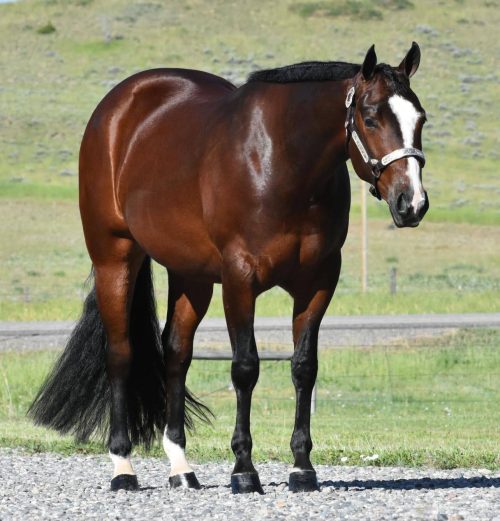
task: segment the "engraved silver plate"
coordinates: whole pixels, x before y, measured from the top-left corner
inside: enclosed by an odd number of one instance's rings
[[[353,87],[351,87],[347,93],[345,104],[346,108],[348,108],[351,106],[353,98],[355,92],[355,88]]]
[[[394,151],[386,155],[381,159],[381,163],[385,166],[399,159],[406,157],[416,157],[421,160],[422,164],[426,163],[425,162],[425,157],[422,151],[418,149],[414,148],[402,148]]]
[[[359,138],[356,131],[352,131],[352,137],[365,163],[368,162],[369,158],[367,152]]]

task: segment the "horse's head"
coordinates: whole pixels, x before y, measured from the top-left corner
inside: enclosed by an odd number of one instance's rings
[[[371,190],[374,195],[387,201],[395,223],[398,227],[417,226],[429,207],[428,197],[422,186],[421,171],[425,161],[422,151],[421,136],[422,128],[426,118],[425,113],[416,95],[411,89],[409,80],[418,69],[420,58],[420,50],[415,41],[399,66],[395,68],[385,64],[377,64],[377,59],[373,45],[368,51],[360,70],[347,94],[346,100],[347,114],[346,125],[350,158],[359,177],[372,185]]]

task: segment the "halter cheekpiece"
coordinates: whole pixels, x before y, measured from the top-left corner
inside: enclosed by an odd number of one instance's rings
[[[379,159],[372,158],[365,147],[357,130],[354,117],[355,111],[355,87],[353,86],[348,90],[345,102],[347,110],[345,125],[346,131],[346,148],[351,137],[364,161],[366,163],[370,165],[373,178],[370,188],[371,193],[380,200],[381,196],[377,187],[377,183],[386,167],[393,162],[406,157],[415,157],[420,163],[422,169],[425,164],[425,157],[422,151],[416,148],[410,147],[397,149]]]

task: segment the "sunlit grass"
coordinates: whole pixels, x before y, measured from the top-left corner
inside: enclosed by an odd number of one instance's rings
[[[500,309],[500,241],[496,240],[497,226],[424,222],[417,229],[395,229],[390,223],[387,208],[380,206],[386,217],[370,220],[368,244],[369,291],[365,294],[360,292],[360,226],[358,217],[352,216],[348,237],[343,250],[343,263],[340,281],[328,313],[342,315],[363,314],[432,313],[492,311]],[[0,244],[5,245],[0,250],[0,320],[77,320],[86,290],[84,283],[89,274],[91,265],[85,246],[77,203],[69,200],[21,199],[5,200],[0,207]],[[290,297],[282,290],[274,289],[260,296],[257,302],[257,314],[270,316],[290,316],[292,305]],[[164,317],[167,297],[167,279],[165,269],[155,264],[156,293],[160,317]],[[208,316],[222,316],[223,311],[220,285],[216,285]],[[397,294],[389,294],[389,273],[394,266],[397,270]]]
[[[411,82],[429,117],[422,137],[427,163],[422,175],[432,206],[418,230],[393,230],[387,206],[369,197],[369,293],[360,295],[359,181],[352,175],[353,202],[349,235],[343,252],[343,271],[330,314],[347,314],[490,311],[500,309],[500,242],[497,237],[500,220],[498,161],[499,135],[492,109],[499,100],[496,71],[498,12],[493,2],[453,2],[453,6],[429,1],[413,2],[413,9],[392,9],[398,2],[367,2],[361,6],[346,6],[332,18],[320,10],[333,2],[312,2],[307,15],[291,6],[303,2],[255,0],[252,4],[219,0],[198,2],[195,9],[189,2],[131,3],[124,0],[62,1],[24,1],[0,6],[0,68],[2,72],[0,103],[0,320],[77,319],[83,295],[82,285],[90,268],[79,221],[77,198],[78,145],[91,112],[112,86],[134,72],[152,67],[169,66],[207,70],[241,83],[253,68],[266,68],[309,59],[359,61],[373,42],[381,60],[397,64],[414,39],[422,48],[421,67]],[[259,314],[289,315],[292,303],[284,293],[276,290],[259,298]],[[164,274],[157,270],[159,310],[165,314],[166,283]],[[388,295],[388,272],[394,265],[398,271],[398,295]],[[365,19],[354,10],[376,6],[384,18]],[[208,315],[221,316],[223,309],[218,291]],[[56,31],[42,35],[37,31],[50,23]]]
[[[437,340],[415,341],[405,346],[391,346],[369,349],[349,348],[321,352],[317,397],[317,410],[313,418],[314,461],[318,463],[394,465],[432,465],[444,468],[463,466],[500,468],[500,418],[497,404],[500,397],[500,331],[463,331]],[[4,353],[0,355],[0,445],[19,446],[34,450],[52,450],[60,452],[104,452],[104,447],[98,443],[74,445],[71,439],[30,425],[24,413],[57,354],[53,351],[30,353]],[[293,426],[294,394],[288,362],[261,362],[261,374],[253,402],[252,419],[255,458],[259,461],[274,459],[290,461],[289,440]],[[230,384],[230,362],[194,361],[187,380],[190,388],[212,408],[216,415],[213,425],[199,425],[188,441],[189,456],[197,461],[231,459],[230,440],[234,423],[234,393]],[[156,445],[152,454],[161,455],[161,448]]]

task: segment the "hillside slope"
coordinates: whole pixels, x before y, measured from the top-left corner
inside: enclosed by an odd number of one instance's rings
[[[424,145],[429,158],[424,179],[432,200],[430,219],[492,223],[500,223],[500,177],[497,173],[500,140],[497,117],[500,75],[498,71],[500,48],[496,34],[500,23],[499,1],[389,1],[342,2],[244,1],[130,2],[126,0],[51,0],[34,2],[26,0],[15,4],[0,5],[0,189],[3,196],[35,195],[52,198],[73,197],[76,189],[76,164],[79,142],[85,123],[96,104],[111,86],[135,71],[158,66],[179,66],[207,70],[241,83],[252,69],[291,63],[307,59],[360,61],[370,44],[375,43],[381,60],[397,64],[413,40],[419,41],[423,54],[422,65],[412,84],[430,115],[424,136]]]

